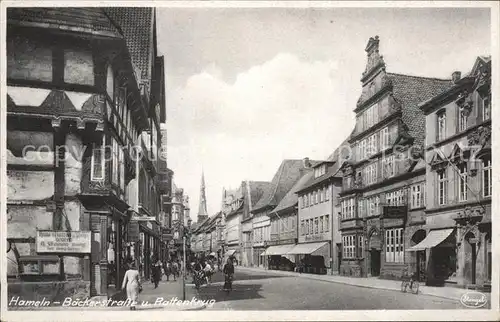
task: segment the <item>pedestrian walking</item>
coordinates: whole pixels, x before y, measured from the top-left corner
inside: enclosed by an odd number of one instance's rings
[[[136,305],[138,299],[138,295],[142,289],[139,272],[135,263],[131,263],[128,269],[125,273],[124,278],[122,284],[122,290],[126,289],[127,298],[131,303],[131,311],[136,309],[135,305]]]
[[[158,286],[159,282],[161,279],[161,265],[162,267],[161,261],[158,260],[157,257],[154,257],[152,268],[152,278],[155,286],[155,290]]]
[[[178,276],[179,272],[179,270],[178,264],[175,260],[172,264],[172,273],[174,280],[175,282]]]
[[[167,261],[165,266],[164,267],[165,274],[167,278],[167,281],[169,281],[169,278],[172,273],[172,266],[170,262],[171,261]]]

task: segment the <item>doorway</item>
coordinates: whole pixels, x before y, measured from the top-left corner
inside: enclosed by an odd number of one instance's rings
[[[466,270],[466,272],[469,278],[468,279],[472,285],[476,284],[476,272],[477,250],[477,239],[473,233],[469,232],[465,237],[466,241],[467,239],[467,244],[465,248]],[[466,264],[469,259],[470,261],[470,266]]]
[[[370,261],[371,267],[371,276],[375,277],[380,275],[381,261],[381,251],[376,249],[371,249],[370,251],[370,255],[371,263]]]

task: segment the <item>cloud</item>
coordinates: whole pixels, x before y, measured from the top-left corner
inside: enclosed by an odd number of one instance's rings
[[[338,71],[337,61],[301,61],[296,56],[286,53],[281,53],[261,65],[255,66],[237,76],[235,82],[230,84],[222,80],[222,72],[214,65],[208,66],[204,71],[189,78],[183,87],[170,90],[167,105],[169,140],[169,165],[175,172],[176,183],[185,188],[193,203],[191,207],[196,211],[198,198],[201,167],[205,170],[208,206],[212,213],[219,210],[222,186],[236,187],[243,180],[270,180],[283,158],[298,159],[305,157],[325,159],[349,133],[352,128],[354,114],[346,105],[354,106],[356,93],[348,92]]]

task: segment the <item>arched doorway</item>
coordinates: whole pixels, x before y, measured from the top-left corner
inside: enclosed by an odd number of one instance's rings
[[[368,270],[369,274],[374,277],[380,275],[381,263],[381,256],[382,244],[380,236],[379,229],[373,228],[370,233],[368,239],[368,248],[369,252],[368,253],[369,257],[368,262],[369,267]]]
[[[478,249],[477,244],[478,240],[473,232],[468,232],[465,236],[464,250],[465,260],[464,272],[464,276],[467,282],[470,282],[470,284],[476,284],[476,271],[477,253]]]
[[[422,282],[426,281],[425,280],[426,272],[426,253],[425,249],[420,251],[412,252],[414,257],[414,262],[411,264],[414,264],[413,270],[417,275],[417,279]],[[413,235],[411,239],[411,247],[418,244],[425,239],[426,235],[426,231],[422,229],[418,229]]]

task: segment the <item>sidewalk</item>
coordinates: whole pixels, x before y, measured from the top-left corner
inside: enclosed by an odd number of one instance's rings
[[[390,290],[401,292],[401,281],[380,279],[375,277],[361,278],[333,275],[318,275],[285,271],[273,270],[269,270],[262,268],[246,267],[238,266],[236,270],[259,272],[259,273],[266,272],[270,273],[303,278],[322,281],[349,285],[367,288]],[[463,294],[469,291],[465,289],[452,287],[438,287],[426,286],[421,284],[419,288],[419,294],[421,294],[459,301]],[[485,293],[490,303],[491,301],[491,293]]]

